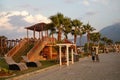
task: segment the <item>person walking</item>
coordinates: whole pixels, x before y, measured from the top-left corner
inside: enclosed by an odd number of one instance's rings
[[[100,48],[96,47],[96,55],[95,53],[96,60],[97,62],[101,61],[99,59],[99,54],[98,56],[99,50],[99,49]]]

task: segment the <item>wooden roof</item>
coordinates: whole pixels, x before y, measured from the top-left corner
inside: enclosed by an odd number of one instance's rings
[[[46,23],[37,23],[37,24],[27,27],[25,27],[25,29],[39,31],[37,32],[43,31],[47,29],[47,28],[46,24],[47,25]]]

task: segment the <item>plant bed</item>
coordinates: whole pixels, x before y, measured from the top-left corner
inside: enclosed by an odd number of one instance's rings
[[[11,79],[15,77],[16,77],[29,73],[42,69],[41,70],[43,69],[57,64],[56,61],[57,60],[48,60],[46,61],[40,61],[42,64],[42,66],[38,67],[28,67],[28,69],[26,70],[21,71],[15,70],[12,71],[12,72],[9,70],[7,71],[10,71],[12,73],[14,73],[12,74],[6,75],[8,74],[4,75],[6,74],[0,76],[0,80]],[[9,73],[10,72],[8,72],[8,73]]]
[[[0,78],[9,77],[14,75],[16,74],[12,74],[14,73],[4,68],[3,68],[1,69],[0,70]]]
[[[21,71],[15,70],[12,72],[16,74],[14,77],[26,74],[27,73],[33,72],[38,70],[46,68],[57,64],[55,61],[56,60],[49,60],[45,61],[40,61],[42,65],[43,66],[37,67],[28,67],[28,69],[26,70]]]
[[[0,72],[0,77],[4,77],[14,75],[11,73]]]

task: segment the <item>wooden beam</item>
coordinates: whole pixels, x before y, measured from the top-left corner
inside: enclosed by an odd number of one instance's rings
[[[61,53],[62,55],[61,50],[61,46],[59,46],[59,55],[60,63],[60,67],[62,65],[62,61],[61,56],[62,58]]]
[[[66,52],[67,56],[66,55],[67,59],[67,66],[69,66],[69,46],[67,44],[66,48]]]
[[[72,64],[74,64],[74,58],[73,49],[71,49],[71,54],[72,60]]]
[[[33,37],[35,41],[35,28],[34,26]]]

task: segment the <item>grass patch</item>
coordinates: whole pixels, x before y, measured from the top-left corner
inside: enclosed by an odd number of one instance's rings
[[[8,69],[8,65],[5,61],[4,58],[0,58],[0,67],[3,68],[4,68]]]
[[[45,68],[58,64],[57,63],[55,60],[47,60],[45,61],[39,61],[43,64],[42,65],[41,67],[30,67],[26,70],[22,71],[14,71],[12,72],[16,74],[17,75],[13,76],[14,77],[22,75],[28,73],[32,72]],[[1,80],[8,79],[6,78],[1,78],[0,79]],[[12,78],[12,77],[10,77],[7,78]]]

